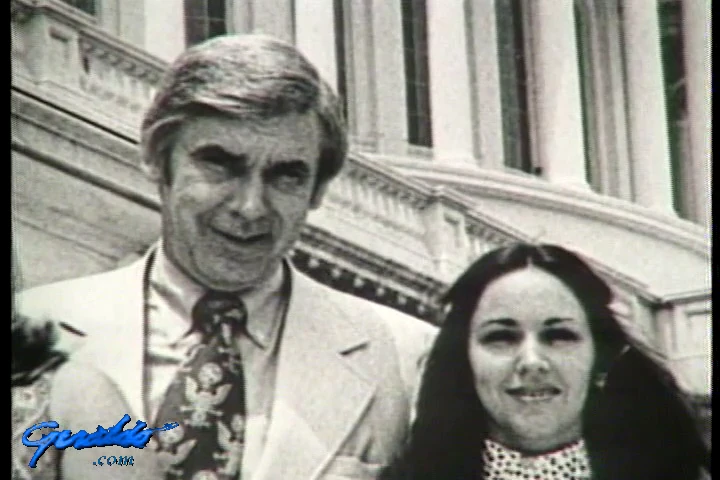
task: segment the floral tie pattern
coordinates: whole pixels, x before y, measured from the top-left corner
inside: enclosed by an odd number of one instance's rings
[[[236,295],[218,292],[209,292],[197,302],[192,312],[193,322],[204,335],[203,340],[189,354],[169,388],[158,413],[157,422],[180,422],[180,427],[160,433],[152,441],[158,459],[167,472],[167,480],[214,480],[239,479],[244,448],[245,410],[244,380],[240,352],[234,344],[235,335],[246,327],[247,314],[244,304]]]

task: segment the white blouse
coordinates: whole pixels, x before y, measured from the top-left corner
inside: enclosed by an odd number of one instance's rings
[[[589,480],[591,476],[588,456],[584,442],[582,439],[561,449],[544,454],[529,456],[487,439],[483,453],[484,467],[484,480]]]

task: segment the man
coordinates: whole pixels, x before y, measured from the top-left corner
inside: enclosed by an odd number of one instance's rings
[[[27,464],[35,449],[20,444],[23,431],[37,422],[55,420],[61,430],[94,432],[97,424],[109,429],[125,414],[146,422],[151,428],[178,421],[179,427],[155,434],[147,448],[126,450],[119,447],[48,449],[34,470],[24,466],[17,474],[69,479],[105,477],[120,478],[247,479],[260,480],[342,478],[373,478],[396,452],[407,432],[420,360],[434,336],[433,327],[392,310],[336,291],[316,283],[293,268],[285,256],[297,240],[309,210],[319,206],[330,181],[340,170],[348,149],[339,101],[309,62],[294,47],[263,35],[218,37],[188,50],[173,64],[142,124],[141,144],[144,170],[160,185],[162,238],[141,260],[115,271],[32,289],[17,298],[18,314],[37,329],[51,320],[57,336],[53,351],[69,354],[67,362],[14,392],[13,453],[15,464]],[[103,467],[93,464],[102,455],[133,455],[133,467]]]

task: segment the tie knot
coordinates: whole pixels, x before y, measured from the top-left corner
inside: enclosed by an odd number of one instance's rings
[[[211,334],[218,333],[223,325],[227,325],[232,331],[236,331],[244,329],[247,319],[247,311],[243,301],[239,297],[238,295],[226,292],[209,291],[197,302],[192,311],[192,317],[195,324],[199,329],[207,334]]]

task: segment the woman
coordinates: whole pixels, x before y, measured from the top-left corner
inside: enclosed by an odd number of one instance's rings
[[[380,478],[396,480],[531,479],[656,480],[698,480],[704,467],[709,471],[709,455],[690,412],[670,372],[664,367],[660,356],[614,316],[611,310],[612,294],[607,284],[578,256],[560,246],[519,244],[494,250],[472,264],[444,297],[446,317],[428,359],[419,394],[416,417],[406,448]]]

